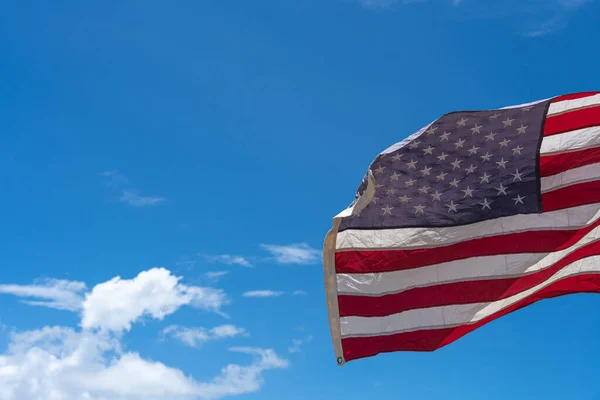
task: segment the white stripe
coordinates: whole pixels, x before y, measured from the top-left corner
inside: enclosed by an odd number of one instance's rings
[[[425,329],[432,329],[474,323],[482,319],[497,313],[557,281],[572,276],[585,273],[600,273],[600,256],[593,256],[573,263],[564,268],[545,281],[527,290],[505,299],[492,302],[476,303],[461,305],[454,305],[411,310],[383,317],[341,317],[341,331],[343,337],[362,336],[374,336]]]
[[[579,150],[600,146],[600,126],[585,128],[543,138],[540,151],[541,155],[546,155]]]
[[[549,253],[531,254],[513,254],[478,257],[442,263],[414,269],[379,273],[355,274],[337,274],[337,280],[338,292],[343,294],[378,295],[393,293],[398,293],[411,288],[432,286],[445,283],[483,279],[495,279],[520,276],[540,271],[551,266],[569,254],[582,247],[600,239],[600,227],[592,230],[574,245],[564,250]]]
[[[336,243],[336,250],[352,250],[363,249],[367,250],[388,249],[403,249],[426,248],[449,245],[472,239],[526,231],[572,229],[584,227],[596,221],[600,216],[600,207],[595,204],[591,204],[538,214],[517,215],[499,218],[456,227],[424,228],[372,229],[374,230],[360,229],[356,230],[350,229],[338,233]]]
[[[600,104],[600,93],[595,95],[589,96],[577,99],[570,100],[566,100],[554,103],[551,104],[548,111],[548,115],[552,115],[581,108],[586,107],[592,106]]]
[[[564,172],[552,176],[541,178],[541,192],[543,193],[558,189],[567,186],[575,184],[597,180],[600,178],[600,163],[596,163],[568,170]]]

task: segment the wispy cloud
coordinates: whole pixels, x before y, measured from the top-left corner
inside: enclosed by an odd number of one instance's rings
[[[251,263],[247,258],[240,256],[226,254],[218,255],[214,255],[200,254],[205,257],[207,261],[214,263],[219,263],[229,265],[240,265],[246,267],[252,267]]]
[[[117,170],[109,170],[98,173],[100,174],[97,175],[102,176],[106,185],[113,190],[118,189],[119,195],[119,201],[134,207],[149,207],[158,205],[166,200],[164,197],[154,196],[143,196],[138,189],[125,187],[129,182],[128,178]]]
[[[303,290],[296,290],[291,294],[294,296],[306,296],[307,294],[307,292]]]
[[[298,353],[300,352],[303,345],[312,341],[313,336],[309,336],[303,339],[293,339],[292,342],[292,346],[288,347],[288,351],[291,353]]]
[[[202,327],[194,327],[190,328],[177,325],[172,325],[165,328],[162,332],[164,336],[168,336],[181,341],[187,346],[195,348],[200,348],[205,342],[229,338],[242,335],[249,336],[245,329],[232,325],[224,325],[218,326],[209,330]]]
[[[216,282],[220,280],[222,278],[226,276],[229,272],[227,271],[209,271],[204,274],[205,277],[210,280],[214,282]]]
[[[5,284],[0,285],[0,293],[4,294],[8,294],[27,299],[21,301],[29,305],[46,307],[51,308],[70,311],[77,311],[81,309],[83,302],[83,293],[86,289],[86,285],[82,282],[52,279],[44,279],[29,285]]]
[[[278,297],[284,295],[285,293],[281,291],[265,290],[256,290],[252,291],[248,291],[243,293],[243,297],[254,298],[255,298]]]
[[[139,194],[137,190],[124,190],[120,198],[120,201],[131,206],[138,207],[148,207],[155,206],[165,201],[165,199],[161,197],[153,196],[143,196]]]
[[[261,244],[261,247],[272,255],[274,261],[281,264],[311,264],[318,263],[321,259],[321,251],[313,248],[306,243],[299,243],[295,244],[285,245]]]

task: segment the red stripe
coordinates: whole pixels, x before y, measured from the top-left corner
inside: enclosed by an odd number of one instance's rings
[[[592,92],[585,92],[569,94],[564,95],[560,96],[557,97],[552,100],[552,103],[560,102],[561,101],[572,100],[591,96],[595,95],[600,93],[600,92],[594,91]]]
[[[543,177],[551,176],[565,171],[571,169],[588,165],[600,162],[600,147],[595,147],[582,150],[556,154],[553,155],[541,156],[540,161],[540,176]]]
[[[349,361],[376,355],[380,353],[399,351],[432,351],[447,345],[482,326],[496,319],[541,300],[576,293],[600,293],[600,275],[591,273],[563,279],[552,284],[524,299],[508,307],[473,324],[466,324],[451,328],[418,331],[382,336],[358,337],[341,339],[345,361]]]
[[[552,116],[547,116],[544,128],[544,136],[550,136],[566,132],[598,125],[600,125],[600,106],[594,106],[596,107],[583,108]]]
[[[516,294],[529,289],[547,280],[563,268],[574,262],[587,257],[600,254],[600,242],[595,242],[574,251],[544,270],[514,278],[475,280],[449,283],[411,289],[399,293],[377,296],[338,295],[340,316],[356,316],[373,317],[390,315],[413,309],[459,304],[464,304],[496,301]]]
[[[566,187],[542,194],[542,201],[543,211],[546,212],[554,211],[565,208],[600,202],[600,181],[592,181],[571,185]]]
[[[366,273],[385,272],[417,268],[424,266],[474,257],[504,254],[533,253],[545,253],[565,249],[573,244],[595,227],[599,225],[600,220],[591,225],[580,229],[558,230],[547,230],[520,232],[474,239],[446,246],[409,250],[360,250],[338,251],[335,255],[336,273]],[[592,203],[600,201],[600,184],[591,182],[566,187],[542,195],[543,212],[548,212]]]

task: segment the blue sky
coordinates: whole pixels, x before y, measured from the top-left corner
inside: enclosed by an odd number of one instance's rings
[[[434,353],[393,353],[336,366],[328,330],[320,249],[332,217],[348,205],[373,156],[450,110],[502,107],[571,92],[598,90],[599,1],[571,0],[448,1],[338,0],[251,1],[12,2],[0,12],[0,151],[2,228],[0,232],[0,399],[213,399],[226,397],[252,399],[438,399],[599,398],[600,390],[596,384],[600,297],[580,295],[545,301],[500,319]]]

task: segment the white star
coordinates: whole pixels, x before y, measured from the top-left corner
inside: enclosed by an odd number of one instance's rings
[[[517,180],[520,181],[522,181],[522,178],[521,178],[523,174],[521,173],[519,173],[518,168],[514,174],[510,174],[515,178],[513,178],[513,182]]]
[[[434,148],[430,146],[429,146],[425,149],[423,149],[424,155],[427,154],[428,154],[432,155]]]
[[[397,154],[393,157],[392,158],[393,161],[400,161],[400,160],[402,156],[403,155],[399,153]]]
[[[390,207],[389,205],[387,206],[382,208],[383,213],[384,217],[386,214],[391,214],[389,215],[393,214],[391,212],[393,209],[393,207]]]
[[[424,206],[420,204],[416,206],[412,206],[415,208],[415,214],[424,214],[424,212],[425,206]]]
[[[432,168],[430,167],[425,167],[419,172],[421,172],[423,176],[429,176],[430,174],[430,172]]]
[[[466,126],[466,121],[467,123],[468,119],[463,118],[457,122],[457,126],[459,127],[462,126]]]
[[[441,196],[442,194],[437,191],[435,193],[431,194],[431,195],[433,199],[433,201],[441,201]]]
[[[446,175],[448,175],[447,173],[441,172],[440,174],[436,176],[437,181],[439,182],[441,180],[445,180]]]
[[[427,193],[430,188],[431,187],[429,187],[425,185],[418,189],[419,192],[425,194]]]
[[[375,171],[376,174],[383,173],[386,167],[380,165]]]
[[[402,196],[397,199],[402,203],[407,203],[411,198],[406,195]]]
[[[396,173],[395,171],[390,177],[390,181],[394,181],[398,180],[398,179],[401,175]]]
[[[500,147],[507,147],[509,143],[511,140],[504,139],[503,141],[499,143]]]
[[[458,188],[458,183],[461,181],[458,181],[455,177],[454,180],[450,182],[450,186],[457,188]]]
[[[522,110],[523,111],[527,112],[531,110],[534,107],[530,105],[530,106],[523,107]]]
[[[443,152],[442,153],[440,156],[437,156],[438,160],[442,161],[446,161],[444,160],[446,159],[448,155]]]
[[[469,154],[472,155],[477,153],[477,152],[480,148],[481,147],[476,147],[474,144],[473,146],[470,150],[469,148]]]
[[[518,145],[518,146],[512,149],[513,155],[519,154],[520,155],[521,155],[521,151],[524,149]]]
[[[490,161],[491,158],[493,154],[491,154],[488,152],[486,152],[486,154],[482,156],[481,155],[482,160],[486,161]]]
[[[440,141],[449,140],[450,133],[446,132],[445,132],[441,135],[440,136]]]
[[[460,168],[460,163],[463,161],[461,160],[455,159],[455,161],[449,164],[453,165],[453,170]]]
[[[524,204],[522,200],[526,197],[525,196],[521,197],[518,193],[517,198],[513,198],[514,202],[515,200],[515,205],[517,205],[519,203]]]
[[[491,133],[485,136],[486,140],[487,141],[491,141],[489,140],[494,141],[495,139],[495,135],[496,137],[497,133],[489,132]]]
[[[439,128],[435,127],[432,127],[425,132],[429,135],[435,134],[435,131]]]
[[[450,213],[452,211],[457,212],[457,205],[452,202],[454,201],[452,201],[444,206],[448,207],[448,213]]]
[[[409,169],[416,169],[416,164],[419,162],[412,159],[411,160],[409,163],[406,163]]]
[[[467,171],[467,176],[470,173],[474,173],[474,171],[478,168],[476,167],[471,164],[470,167],[464,169]]]
[[[467,188],[464,190],[462,190],[465,194],[463,198],[466,198],[467,196],[472,198],[473,196],[473,191],[468,185]]]
[[[526,132],[526,128],[527,130],[528,126],[523,126],[523,124],[521,124],[521,125],[518,129],[517,127],[518,135],[523,134],[527,133]]]
[[[485,173],[483,174],[485,175],[480,176],[480,184],[485,183],[483,182],[489,183],[489,178],[492,176]]]
[[[499,196],[501,194],[505,195],[507,194],[506,191],[507,188],[502,185],[502,183],[500,183],[500,186],[495,189],[499,191],[498,192],[497,196]]]
[[[413,186],[414,184],[415,182],[416,184],[416,180],[411,179],[407,181],[406,180],[405,186],[410,187],[408,186]]]
[[[376,190],[377,189],[384,187],[384,185],[382,184],[376,184],[375,188],[376,186]]]
[[[386,195],[394,195],[397,190],[398,189],[393,188],[389,188],[386,192]]]
[[[482,210],[484,210],[486,208],[491,209],[490,204],[493,202],[488,202],[487,198],[484,198],[484,201],[480,203],[477,204],[482,205]]]
[[[514,119],[510,119],[508,116],[507,119],[503,121],[502,121],[504,125],[504,127],[511,126],[512,126],[512,121],[513,123]]]
[[[412,142],[409,146],[412,150],[413,149],[417,148],[420,143],[420,141],[416,141]]]
[[[377,201],[381,198],[375,197],[374,196],[373,203],[376,204],[377,204]]]
[[[476,124],[473,128],[469,129],[472,131],[472,134],[479,133],[480,133],[480,128],[482,128],[482,126]]]
[[[455,143],[456,149],[461,148],[463,147],[466,140],[462,139],[460,139]]]
[[[505,161],[504,158],[500,158],[502,159],[498,162],[495,163],[498,164],[498,165],[497,169],[504,168],[502,169],[506,169],[506,165],[508,162],[509,161]]]
[[[489,117],[491,119],[496,119],[500,116],[502,115],[500,114],[495,114]]]

